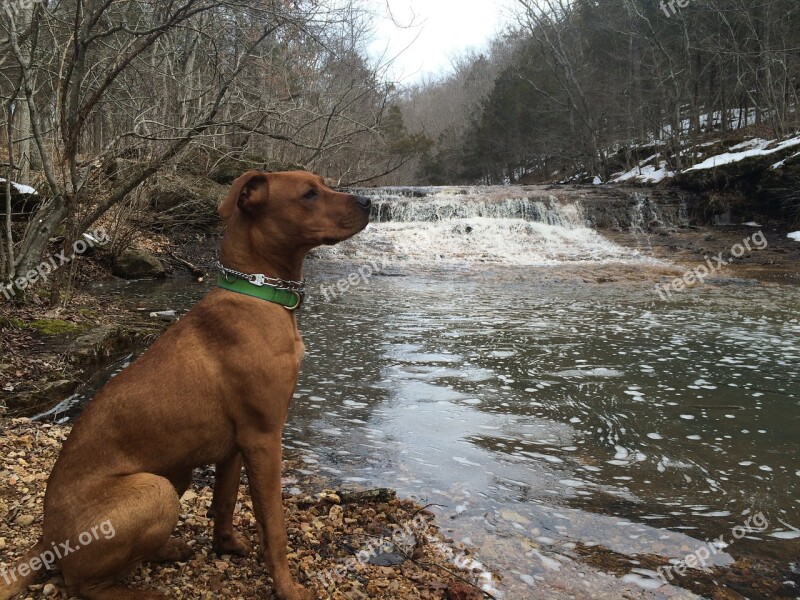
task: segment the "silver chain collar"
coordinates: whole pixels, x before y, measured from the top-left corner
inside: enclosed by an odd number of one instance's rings
[[[270,277],[263,274],[246,274],[223,266],[218,260],[215,264],[216,269],[220,271],[226,279],[232,277],[242,279],[260,287],[268,285],[277,289],[282,290],[301,293],[301,295],[305,293],[306,280],[298,281],[285,280],[277,278]]]

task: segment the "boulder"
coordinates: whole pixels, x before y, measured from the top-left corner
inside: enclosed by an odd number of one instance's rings
[[[108,363],[109,359],[122,352],[126,352],[133,348],[135,344],[134,340],[136,332],[116,325],[99,325],[71,341],[65,349],[64,354],[71,364],[84,368],[89,367],[98,368]]]
[[[12,219],[16,221],[23,221],[36,211],[42,202],[42,198],[36,190],[28,185],[12,182],[11,189],[11,197]],[[0,196],[3,200],[0,204],[0,216],[5,217],[6,207],[5,201],[6,187],[6,179],[0,177]]]
[[[127,249],[116,260],[112,268],[113,275],[127,279],[146,279],[163,278],[167,274],[164,265],[158,258],[146,251],[137,249]]]
[[[217,207],[227,193],[227,187],[219,184],[207,178],[185,174],[162,172],[154,179],[149,193],[150,205],[159,212],[169,211],[184,206],[190,206],[197,210],[205,211],[215,216]]]
[[[675,176],[672,184],[687,190],[703,192],[712,199],[721,196],[725,199],[724,205],[707,207],[708,212],[730,214],[731,222],[740,222],[749,220],[774,219],[793,221],[800,212],[800,195],[797,191],[800,184],[800,154],[798,145],[764,156],[752,156],[736,162],[702,170],[686,171]]]

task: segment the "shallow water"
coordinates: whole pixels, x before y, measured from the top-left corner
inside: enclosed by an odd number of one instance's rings
[[[800,326],[797,289],[768,286],[708,287],[667,303],[659,300],[650,286],[581,284],[553,281],[551,268],[521,270],[503,266],[460,273],[377,277],[330,302],[315,302],[300,319],[308,352],[287,436],[311,461],[349,482],[392,486],[423,501],[443,504],[455,531],[485,545],[497,528],[555,550],[565,543],[600,545],[626,555],[649,553],[680,559],[708,538],[724,534],[728,544],[733,530],[760,512],[769,520],[764,532],[748,531],[748,540],[735,540],[743,551],[793,558],[800,521],[798,433],[800,429]],[[529,572],[516,566],[520,579],[537,575],[534,565]],[[719,554],[720,565],[731,559]]]
[[[301,455],[311,471],[325,471],[345,486],[392,487],[435,508],[451,535],[480,548],[480,558],[503,571],[506,598],[616,597],[694,597],[662,583],[636,556],[651,555],[678,560],[719,538],[707,563],[726,567],[741,557],[768,561],[786,575],[782,597],[795,597],[800,539],[800,399],[800,295],[797,288],[721,278],[662,302],[652,287],[663,264],[611,242],[580,226],[580,219],[556,225],[499,214],[492,218],[464,215],[411,225],[412,221],[380,223],[358,238],[309,262],[311,294],[299,317],[307,352],[285,436],[287,449]],[[142,283],[105,289],[153,309],[185,308],[205,292],[205,285]],[[624,557],[628,565],[623,576],[576,560],[576,551],[588,548]]]

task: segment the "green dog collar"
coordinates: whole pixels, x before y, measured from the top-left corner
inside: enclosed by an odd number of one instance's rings
[[[284,289],[264,283],[260,285],[238,278],[230,278],[225,275],[219,275],[217,283],[218,287],[233,292],[257,298],[280,305],[291,311],[297,310],[302,304],[304,295],[302,291],[297,291]]]

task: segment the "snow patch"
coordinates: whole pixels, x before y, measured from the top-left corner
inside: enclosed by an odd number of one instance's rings
[[[770,167],[773,170],[778,170],[782,168],[788,160],[791,160],[795,158],[800,157],[800,152],[797,152],[791,156],[784,159],[774,164]]]
[[[773,142],[769,140],[765,140],[761,138],[753,138],[755,139],[748,140],[736,145],[732,146],[729,150],[744,150],[756,148],[761,150],[765,149]]]
[[[37,190],[32,187],[22,184],[17,183],[12,181],[11,184],[17,191],[18,193],[23,194],[34,195],[38,195]],[[0,177],[0,184],[6,184],[6,179]]]
[[[672,171],[669,171],[666,161],[661,161],[658,168],[652,165],[648,165],[641,167],[637,167],[625,173],[619,174],[612,178],[612,182],[618,183],[625,181],[639,181],[643,183],[657,183],[669,177],[672,177],[676,174]]]
[[[759,140],[756,146],[749,149],[738,152],[729,152],[711,157],[685,171],[686,172],[711,169],[728,164],[736,163],[751,157],[770,155],[786,149],[800,145],[800,136],[785,141],[772,148],[761,147],[764,140]],[[735,145],[732,150],[738,148]],[[769,145],[775,142],[769,142]]]
[[[797,232],[792,232],[788,234],[787,233],[787,237],[795,241],[800,242],[800,231],[795,231]]]

